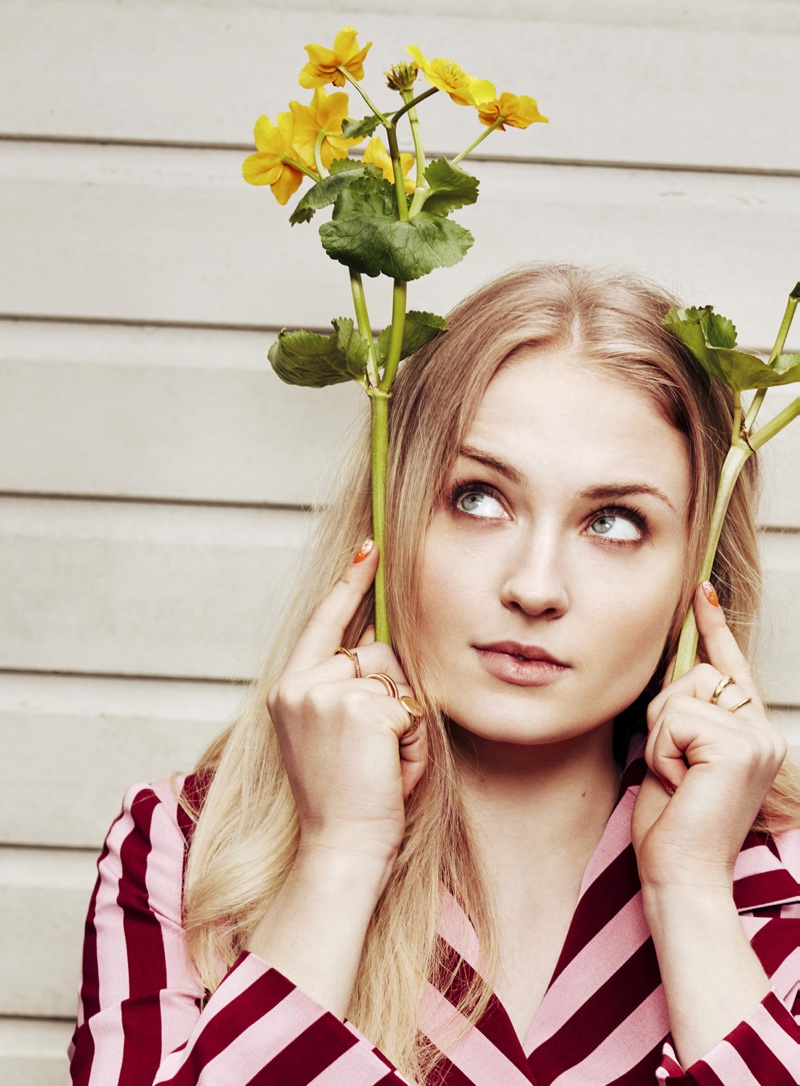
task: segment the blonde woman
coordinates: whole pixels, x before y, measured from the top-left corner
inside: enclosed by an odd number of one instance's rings
[[[388,494],[388,592],[394,651],[371,637],[369,596],[378,556],[369,540],[369,457],[361,445],[328,511],[301,582],[304,588],[242,715],[185,779],[132,788],[105,844],[87,923],[80,1011],[71,1054],[71,1081],[82,1086],[306,1086],[384,1086],[405,1082],[459,1086],[654,1086],[658,1083],[788,1086],[800,1080],[800,789],[782,738],[767,720],[746,656],[757,600],[754,462],[741,480],[724,531],[712,584],[694,584],[731,419],[731,404],[661,323],[671,300],[638,280],[556,265],[518,270],[477,291],[450,315],[450,331],[409,359],[394,391]],[[694,601],[704,661],[675,683],[666,680],[681,618]]]

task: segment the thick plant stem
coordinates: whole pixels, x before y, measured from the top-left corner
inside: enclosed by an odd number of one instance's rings
[[[372,495],[372,525],[373,537],[380,550],[379,564],[374,584],[375,622],[376,640],[392,645],[386,608],[385,585],[385,492],[388,440],[388,416],[389,394],[381,389],[369,389],[368,393],[370,397],[372,430],[371,451]]]
[[[746,462],[754,451],[744,441],[737,441],[729,450],[724,462],[712,515],[708,539],[698,580],[703,581],[710,579],[725,517],[737,479]],[[672,677],[673,681],[687,672],[694,666],[698,642],[698,633],[693,609],[690,607],[682,628]]]
[[[398,216],[401,222],[409,222],[409,211],[405,188],[405,180],[400,159],[400,153],[395,129],[386,127],[386,132],[392,161]]]
[[[392,122],[396,126],[398,120],[407,112],[415,108],[421,102],[439,91],[437,87],[431,87],[415,97],[411,91],[401,93],[405,105],[392,115]]]
[[[800,416],[800,396],[794,400],[749,438],[750,447],[755,451],[796,418]]]
[[[784,348],[795,312],[800,294],[800,283],[789,296],[783,318],[773,347],[768,360],[768,365],[772,366]],[[752,428],[768,389],[764,388],[757,390],[746,415],[744,423],[745,429],[749,432]]]
[[[416,174],[416,185],[419,189],[424,183],[424,175],[426,167],[425,154],[421,136],[421,132],[418,115],[412,103],[412,95],[410,91],[401,93],[409,113],[409,119],[414,147]],[[395,115],[395,124],[397,119],[397,115]],[[420,99],[427,96],[421,95]],[[430,88],[434,91],[438,88]]]
[[[393,287],[393,295],[392,316],[390,338],[384,369],[383,379],[380,383],[380,388],[388,392],[391,388],[395,377],[401,356],[406,314],[407,282],[395,279]]]
[[[370,346],[370,352],[367,367],[367,379],[370,386],[377,387],[379,383],[379,376],[372,335],[366,304],[366,299],[361,274],[351,269],[350,274],[351,289],[359,332],[366,338]]]

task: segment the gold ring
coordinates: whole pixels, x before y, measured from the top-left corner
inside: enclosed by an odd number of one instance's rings
[[[400,703],[406,711],[409,723],[403,734],[403,738],[415,732],[419,726],[420,719],[424,714],[424,710],[421,704],[414,698],[408,695],[404,695],[399,698]]]
[[[746,697],[728,710],[731,713],[735,713],[739,709],[752,702],[752,697]]]
[[[339,647],[333,655],[342,654],[350,659],[354,666],[355,678],[360,679],[362,676],[362,672],[359,659],[356,651],[348,649],[344,647]]]
[[[399,689],[396,683],[392,677],[385,673],[371,673],[365,677],[375,679],[382,683],[387,691],[388,695],[393,698],[399,699]]]
[[[714,690],[711,699],[711,705],[717,705],[720,696],[727,687],[735,682],[734,678],[729,675],[721,677]]]

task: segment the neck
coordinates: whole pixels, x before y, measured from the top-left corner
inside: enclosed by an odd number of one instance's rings
[[[594,850],[617,799],[619,784],[619,769],[613,757],[611,739],[613,721],[584,735],[554,743],[524,746],[483,740],[464,733],[454,724],[453,738],[464,803],[481,852],[494,857],[491,867],[505,858],[516,867],[523,855],[529,867],[585,864]]]

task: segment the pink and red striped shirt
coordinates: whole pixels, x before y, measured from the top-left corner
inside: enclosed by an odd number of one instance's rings
[[[80,1086],[394,1086],[408,1082],[375,1046],[349,1023],[338,1020],[255,954],[243,953],[206,1003],[188,957],[181,921],[184,862],[192,827],[168,781],[130,788],[98,861],[99,874],[87,917],[78,1021],[70,1049],[69,1083]],[[736,864],[734,896],[745,932],[771,980],[771,993],[725,1038],[687,1070],[680,1067],[672,1044],[655,952],[643,911],[629,820],[645,764],[638,758],[626,768],[617,805],[584,875],[579,900],[552,979],[524,1042],[520,1041],[499,999],[494,997],[481,1021],[449,1052],[440,1070],[442,1086],[796,1086],[800,1081],[800,829],[767,838],[750,833]],[[439,933],[453,969],[426,984],[420,1008],[419,1028],[431,1041],[442,1044],[453,1009],[448,996],[479,964],[477,937],[469,920],[451,894],[444,894]],[[180,783],[194,801],[201,799],[202,779],[190,775]]]

